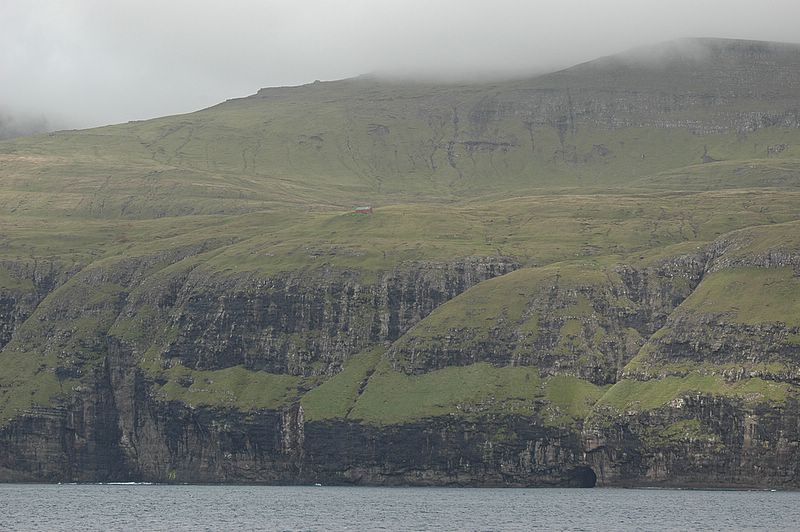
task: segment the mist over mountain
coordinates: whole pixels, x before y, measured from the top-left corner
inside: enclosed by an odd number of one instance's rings
[[[0,140],[9,139],[16,137],[32,135],[46,132],[52,129],[47,119],[42,116],[37,117],[14,115],[0,109]]]
[[[515,0],[498,0],[491,10],[476,0],[440,0],[433,4],[420,0],[310,0],[302,5],[285,0],[237,0],[223,4],[177,0],[166,3],[153,0],[117,0],[112,9],[100,0],[84,0],[67,3],[51,0],[32,2],[6,2],[0,20],[0,101],[10,113],[64,118],[59,127],[88,127],[195,111],[231,97],[247,95],[256,87],[308,84],[314,80],[335,80],[375,72],[392,77],[435,79],[516,78],[558,69],[635,47],[679,38],[703,36],[790,42],[799,40],[793,21],[800,18],[800,5],[792,0],[766,0],[756,8],[744,0],[673,1],[621,0],[605,4],[583,0],[532,3]]]

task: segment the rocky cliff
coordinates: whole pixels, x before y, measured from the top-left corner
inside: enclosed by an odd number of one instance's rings
[[[703,282],[669,317],[622,372],[621,378],[595,406],[585,434],[589,460],[594,464],[601,482],[609,484],[704,485],[710,481],[719,486],[771,486],[790,487],[796,485],[797,441],[797,361],[800,351],[798,340],[798,292],[796,225],[739,232],[711,246]]]
[[[187,304],[201,292],[184,269],[155,277],[161,287],[183,283],[179,290],[153,290],[154,278],[137,276],[143,265],[168,262],[164,256],[143,258],[106,271],[81,274],[85,281],[123,285],[127,301],[116,304],[116,321],[91,348],[95,359],[84,357],[64,380],[89,374],[52,408],[35,408],[2,428],[3,473],[8,480],[141,480],[145,481],[451,485],[618,485],[794,486],[798,371],[792,361],[800,354],[797,324],[731,318],[732,309],[697,313],[705,304],[724,305],[724,298],[709,295],[721,274],[744,286],[763,281],[759,288],[796,283],[792,268],[798,256],[790,249],[750,252],[754,241],[770,240],[767,231],[738,233],[688,254],[598,267],[563,265],[521,269],[507,259],[470,259],[451,264],[416,265],[379,276],[373,283],[342,289],[320,283],[330,272],[313,272],[294,278],[294,297],[308,306],[298,310],[287,301],[286,280],[243,278],[209,282],[218,292],[203,291],[204,305]],[[254,329],[263,329],[268,299],[248,298],[243,292],[254,287],[281,287],[281,304],[270,322],[287,327],[279,334],[318,337],[317,328],[334,340],[315,346],[316,359],[287,357],[287,352],[261,346],[262,360],[241,358]],[[161,296],[162,312],[180,325],[166,327],[206,333],[146,336],[133,331],[130,325],[151,294]],[[331,293],[350,298],[364,291],[369,297],[336,301],[354,317],[365,311],[364,345],[391,344],[386,353],[352,356],[362,345],[334,341],[337,334],[360,338],[343,315],[332,311]],[[417,309],[391,336],[386,323],[403,308]],[[349,385],[336,379],[351,379],[354,388],[339,412],[326,410]],[[444,300],[437,309],[416,304],[433,292]],[[230,369],[274,377],[247,383],[248,375],[224,375]],[[302,399],[309,389],[325,389],[322,402]],[[196,351],[220,354],[209,358],[187,358],[189,341]],[[477,370],[476,379],[488,382],[488,392],[464,373]],[[408,411],[378,405],[407,401]],[[249,408],[247,395],[268,386]],[[389,310],[387,286],[399,287]],[[220,331],[220,323],[236,324],[238,333]],[[369,359],[349,377],[348,373],[361,357]],[[201,325],[186,328],[187,316]],[[299,286],[304,282],[313,287],[311,295]],[[268,369],[258,365],[275,359]]]

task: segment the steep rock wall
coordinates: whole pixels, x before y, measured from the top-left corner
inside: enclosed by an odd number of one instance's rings
[[[244,276],[225,279],[202,274],[191,276],[175,297],[170,323],[178,332],[177,337],[162,350],[163,359],[175,359],[185,366],[200,369],[216,369],[239,365],[270,372],[297,375],[334,375],[348,357],[373,344],[393,341],[441,304],[481,281],[505,274],[517,268],[518,264],[510,259],[469,258],[449,263],[418,262],[380,275],[375,282],[364,281],[357,272],[327,270],[263,277]]]
[[[667,408],[641,414],[632,412],[621,417],[614,414],[584,432],[588,463],[596,473],[599,485],[614,486],[648,486],[766,488],[797,488],[800,477],[797,465],[800,458],[797,443],[800,439],[800,405],[795,400],[779,405],[695,393],[691,393],[674,401]]]
[[[34,409],[5,423],[0,432],[0,475],[10,481],[102,481],[111,480],[300,482],[313,476],[300,471],[324,470],[325,464],[307,464],[304,460],[303,421],[297,407],[249,412],[228,408],[195,409],[179,402],[153,397],[153,378],[140,366],[142,350],[161,343],[152,325],[172,315],[186,335],[173,338],[159,357],[168,366],[175,360],[192,365],[193,350],[223,355],[201,359],[214,365],[195,362],[194,367],[218,369],[245,363],[256,349],[265,349],[267,355],[251,367],[264,368],[264,360],[279,359],[269,368],[302,374],[335,373],[347,356],[372,343],[392,340],[442,302],[476,283],[518,267],[509,259],[469,258],[451,263],[421,263],[379,275],[376,283],[363,285],[357,277],[324,280],[331,272],[272,278],[239,277],[225,281],[200,277],[190,258],[206,250],[202,246],[176,252],[137,258],[82,271],[36,309],[36,323],[23,329],[12,348],[22,346],[59,362],[55,372],[63,389],[52,399],[56,408]],[[265,336],[263,328],[270,334],[319,338],[313,360],[301,359],[297,367],[287,364],[286,352],[256,342]],[[361,427],[376,443],[376,462],[393,455],[383,449],[382,430]],[[381,475],[339,478],[330,473],[312,473],[339,482],[380,482]],[[327,433],[324,438],[306,443],[320,452],[335,434]],[[75,336],[77,324],[84,328],[88,317],[91,328]],[[365,316],[359,328],[349,322]],[[574,452],[580,453],[575,437],[571,444]],[[193,336],[194,330],[214,333]],[[441,453],[451,452],[443,443]]]
[[[409,373],[422,373],[454,365],[459,366],[485,361],[500,366],[536,366],[545,375],[570,374],[600,385],[616,382],[624,366],[633,358],[647,338],[664,325],[666,318],[696,287],[703,275],[706,258],[703,253],[673,257],[644,267],[616,265],[588,277],[567,266],[521,271],[478,287],[439,309],[437,319],[429,328],[429,320],[409,333],[393,345],[388,354],[395,367]],[[495,293],[502,294],[495,305],[487,304]],[[484,318],[477,322],[472,317],[474,313]]]
[[[601,483],[609,485],[705,485],[749,487],[798,487],[798,420],[800,416],[798,397],[800,346],[798,255],[793,238],[775,239],[780,227],[737,233],[710,246],[705,278],[690,297],[669,316],[662,329],[653,335],[623,372],[621,378],[597,404],[585,427],[586,450]]]

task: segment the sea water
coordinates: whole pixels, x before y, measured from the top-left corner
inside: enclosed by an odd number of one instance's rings
[[[409,488],[126,485],[0,485],[0,530],[13,530],[398,530],[800,530],[800,492],[615,489],[551,489]]]

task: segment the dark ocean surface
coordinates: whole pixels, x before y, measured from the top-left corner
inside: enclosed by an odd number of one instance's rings
[[[615,489],[509,489],[212,486],[121,485],[18,485],[0,484],[0,530],[439,530],[800,530],[800,492]]]

